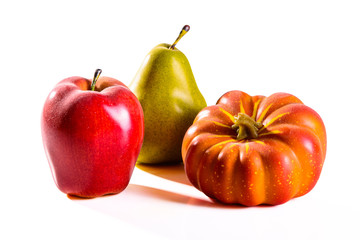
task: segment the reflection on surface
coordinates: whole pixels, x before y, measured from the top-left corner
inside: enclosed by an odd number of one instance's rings
[[[165,179],[184,184],[191,186],[193,185],[189,182],[189,181],[185,173],[184,166],[183,164],[169,165],[155,165],[141,164],[137,164],[136,167],[141,170]]]
[[[139,194],[148,197],[154,197],[159,200],[162,200],[176,203],[187,204],[202,206],[213,205],[214,203],[210,200],[208,200],[197,198],[174,192],[147,186],[140,185],[134,184],[130,184],[129,187],[130,188],[132,193],[135,194]]]
[[[165,201],[171,203],[176,203],[195,206],[201,207],[222,208],[243,208],[243,206],[237,205],[228,205],[217,202],[210,199],[206,197],[200,198],[179,193],[162,189],[142,185],[134,184],[129,184],[124,193],[114,194],[110,194],[95,198],[83,198],[70,195],[67,195],[70,200],[82,202],[87,205],[91,206],[95,206],[105,212],[108,210],[113,211],[114,209],[113,207],[123,204],[132,204],[135,199],[144,201],[144,199],[142,198],[149,199],[144,202],[148,203],[152,202],[154,203],[154,207],[162,202],[154,202],[152,201]],[[112,202],[112,204],[98,205],[100,199],[104,199],[107,203]],[[124,198],[125,193],[128,197]],[[94,201],[86,201],[92,199]]]
[[[115,195],[120,194],[118,193],[108,193],[110,194],[106,194],[102,196],[96,197],[90,197],[92,198],[86,197],[80,197],[75,195],[67,194],[67,197],[71,200],[88,200],[100,198],[104,198]]]
[[[229,205],[220,203],[216,201],[211,200],[210,198],[204,197],[204,199],[186,195],[174,192],[142,185],[133,184],[129,184],[129,188],[130,188],[132,193],[137,193],[146,196],[151,197],[155,197],[161,200],[178,203],[201,207],[222,208],[232,208],[236,209],[243,208],[248,208],[240,205]]]

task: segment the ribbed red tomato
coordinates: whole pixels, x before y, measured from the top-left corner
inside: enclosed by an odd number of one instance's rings
[[[210,197],[224,203],[236,203],[248,206],[263,204],[275,205],[284,203],[293,198],[301,196],[309,192],[315,185],[320,175],[326,155],[326,131],[322,120],[316,112],[302,103],[297,97],[286,93],[276,93],[268,97],[260,96],[252,96],[240,91],[230,91],[222,96],[215,105],[204,108],[197,116],[193,124],[186,133],[183,140],[182,153],[186,173],[191,183],[198,189]]]

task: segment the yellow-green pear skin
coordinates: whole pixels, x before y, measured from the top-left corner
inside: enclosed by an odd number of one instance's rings
[[[182,162],[181,151],[182,141],[185,133],[192,123],[199,111],[206,107],[206,102],[199,90],[195,80],[188,60],[184,54],[176,48],[170,49],[170,44],[160,44],[149,52],[129,87],[138,98],[142,106],[144,113],[145,131],[143,144],[137,162],[149,164],[171,163]]]

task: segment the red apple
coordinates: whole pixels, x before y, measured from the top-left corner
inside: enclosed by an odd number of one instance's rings
[[[144,129],[143,111],[137,98],[124,84],[117,80],[109,77],[99,77],[102,70],[98,69],[95,73],[93,81],[80,77],[72,77],[65,79],[58,83],[48,96],[45,102],[41,118],[41,124],[43,143],[54,180],[58,188],[66,194],[89,198],[118,193],[126,188],[130,180],[143,141]]]

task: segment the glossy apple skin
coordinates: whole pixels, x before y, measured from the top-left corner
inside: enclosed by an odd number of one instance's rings
[[[107,77],[100,77],[95,86],[95,91],[90,91],[91,80],[80,77],[70,77],[58,83],[48,96],[45,102],[41,118],[41,128],[44,148],[54,180],[58,188],[66,194],[89,198],[118,193],[126,188],[130,180],[143,141],[144,129],[143,111],[139,102],[134,94],[122,83],[115,79]]]

